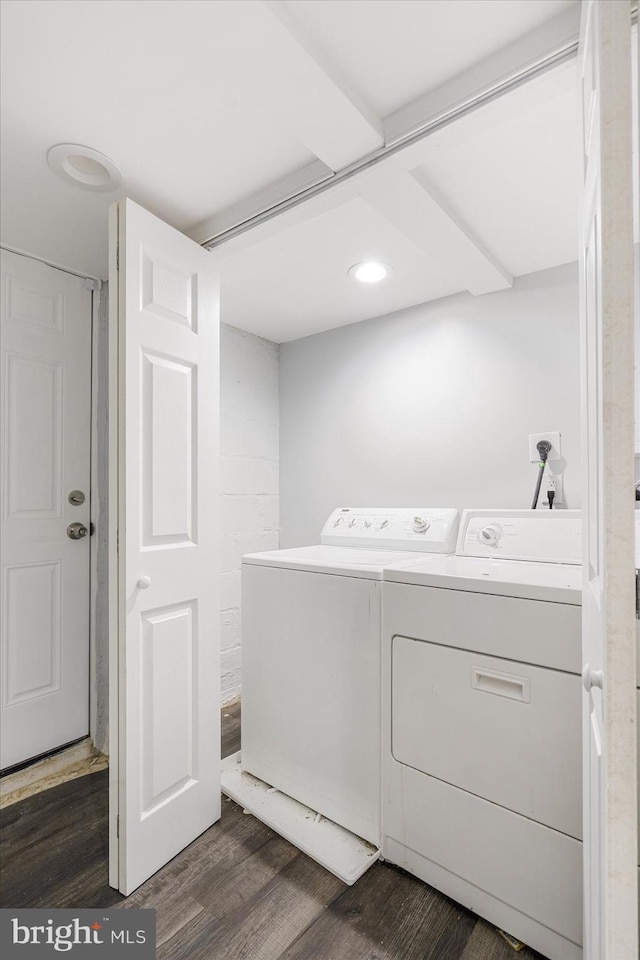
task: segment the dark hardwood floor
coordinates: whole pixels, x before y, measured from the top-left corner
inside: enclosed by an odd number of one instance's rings
[[[222,708],[221,715],[221,755],[223,758],[231,755],[240,749],[241,739],[241,708],[240,701],[230,706]]]
[[[107,881],[108,810],[107,770],[54,787],[0,811],[0,907],[154,907],[157,911],[157,960],[366,960],[515,960],[541,960],[540,956],[527,948],[516,954],[490,925],[413,877],[387,864],[377,863],[351,888],[343,883],[232,802],[223,798],[222,818],[127,899],[110,888]],[[235,752],[240,746],[240,704],[222,710],[222,755]]]

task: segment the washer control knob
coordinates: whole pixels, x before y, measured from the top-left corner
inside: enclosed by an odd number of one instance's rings
[[[387,527],[389,523],[389,521],[388,519],[384,519],[380,524],[380,529],[383,529]]]
[[[355,517],[352,517],[349,523],[349,527],[353,527],[356,525],[356,521],[357,522]]]
[[[489,524],[481,529],[478,535],[479,542],[488,546],[496,546],[500,541],[502,534],[501,528],[496,524]]]
[[[429,520],[420,516],[415,516],[413,519],[413,528],[414,532],[419,533],[425,533],[429,528],[431,524]]]
[[[365,519],[364,522],[364,527],[366,528],[370,528],[372,523],[370,519]]]
[[[337,527],[343,524],[343,519],[341,518],[337,518],[334,522],[334,527]]]

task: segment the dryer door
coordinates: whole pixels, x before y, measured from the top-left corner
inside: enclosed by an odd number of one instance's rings
[[[444,646],[395,636],[392,649],[392,754],[397,761],[577,838],[582,836],[581,770],[581,689],[579,676]]]

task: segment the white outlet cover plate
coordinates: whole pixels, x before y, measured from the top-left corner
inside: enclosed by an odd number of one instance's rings
[[[551,449],[548,456],[549,461],[561,459],[561,436],[560,432],[548,432],[531,435],[529,435],[529,452],[530,462],[535,463],[539,462],[540,458],[537,448],[537,443],[543,440],[548,440],[552,445]]]
[[[563,501],[563,478],[561,474],[553,474],[548,467],[543,481],[544,497],[542,498],[544,504],[548,505],[548,492],[551,488],[555,490],[554,509],[562,505]]]

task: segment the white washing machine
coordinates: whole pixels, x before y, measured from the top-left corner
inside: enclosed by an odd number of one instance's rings
[[[579,511],[504,511],[470,510],[463,513],[456,555],[427,563],[400,564],[385,571],[383,589],[383,724],[382,855],[551,958],[569,960],[581,957],[582,924],[581,625],[581,520]]]
[[[455,547],[459,513],[454,509],[336,508],[323,527],[320,545],[245,555],[242,566],[242,770],[378,848],[380,841],[380,686],[381,594],[383,568],[420,555],[452,553]],[[348,876],[307,847],[302,847],[348,882],[357,879],[352,871]],[[240,800],[259,817],[261,811],[253,808],[249,797]]]

